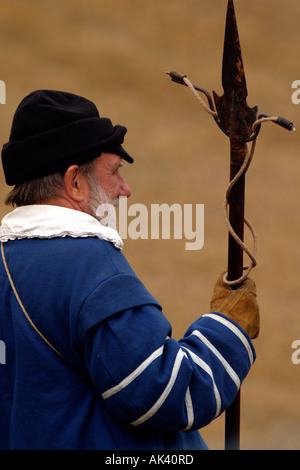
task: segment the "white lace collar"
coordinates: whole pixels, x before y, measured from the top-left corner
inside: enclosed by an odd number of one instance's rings
[[[3,242],[10,240],[26,238],[45,238],[64,237],[68,236],[76,238],[87,237],[97,237],[112,243],[120,250],[123,246],[123,242],[117,231],[112,228],[103,225],[95,218],[83,212],[72,209],[50,205],[30,205],[17,208],[3,218],[0,228],[0,241]]]

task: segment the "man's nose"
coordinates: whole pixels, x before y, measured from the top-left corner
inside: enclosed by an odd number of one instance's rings
[[[131,197],[131,190],[129,186],[123,178],[124,177],[120,176],[119,194],[119,196]]]

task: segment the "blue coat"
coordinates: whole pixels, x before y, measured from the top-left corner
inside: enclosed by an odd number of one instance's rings
[[[207,448],[197,429],[208,424],[228,407],[255,359],[255,353],[250,339],[238,325],[218,313],[205,314],[194,322],[180,341],[172,339],[171,325],[162,313],[161,307],[133,272],[122,253],[109,242],[95,237],[79,238],[64,237],[48,239],[21,239],[4,243],[6,258],[16,288],[26,310],[39,329],[64,357],[59,357],[36,332],[23,313],[12,290],[1,259],[0,264],[0,339],[6,347],[6,364],[0,364],[0,449],[185,449],[189,450]]]

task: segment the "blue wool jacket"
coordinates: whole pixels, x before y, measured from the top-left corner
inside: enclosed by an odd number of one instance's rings
[[[163,314],[160,306],[136,276],[120,251],[108,242],[95,237],[79,238],[64,238],[15,240],[4,243],[5,255],[15,286],[24,307],[38,328],[63,356],[56,354],[34,329],[21,309],[0,260],[0,339],[5,345],[5,363],[0,365],[0,449],[188,449],[206,449],[198,429],[208,424],[228,407],[255,359],[255,353],[250,339],[238,325],[218,313],[211,313],[203,316],[194,322],[180,341],[172,339],[171,326]]]

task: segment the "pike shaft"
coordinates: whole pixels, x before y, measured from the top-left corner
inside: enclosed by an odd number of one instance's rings
[[[229,214],[229,218],[232,228],[242,242],[244,238],[244,212],[245,190],[245,175],[243,173],[232,188],[229,201],[230,209]],[[228,248],[228,280],[231,281],[235,280],[241,277],[243,273],[243,250],[240,246],[229,233]],[[230,181],[235,177],[243,164],[246,152],[246,146],[232,143],[231,146]]]
[[[245,190],[245,174],[242,174],[233,187],[231,191],[229,202],[230,206],[229,217],[230,222],[233,229],[242,242],[244,238],[244,212]],[[240,405],[241,395],[239,390],[237,395],[225,414],[225,450],[238,450],[240,447]],[[228,280],[232,281],[241,277],[243,273],[243,250],[240,246],[229,233],[228,246]],[[231,143],[230,181],[233,179],[240,169],[244,161],[247,149],[245,144],[241,144]],[[239,287],[236,284],[233,289]]]

